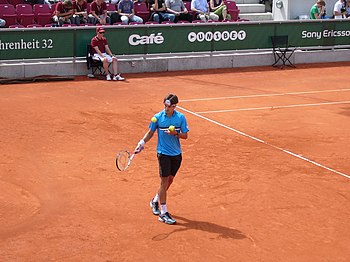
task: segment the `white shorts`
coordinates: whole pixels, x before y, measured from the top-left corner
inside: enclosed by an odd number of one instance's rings
[[[112,57],[106,53],[102,53],[103,55],[103,57],[101,56],[97,53],[96,52],[92,58],[95,60],[100,61],[102,62],[104,58],[107,58],[107,60],[110,64],[112,61]]]

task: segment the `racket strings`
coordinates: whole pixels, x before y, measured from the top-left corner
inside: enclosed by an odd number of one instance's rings
[[[130,155],[127,151],[123,151],[119,153],[117,157],[117,166],[120,170],[124,170],[128,167],[129,163]]]

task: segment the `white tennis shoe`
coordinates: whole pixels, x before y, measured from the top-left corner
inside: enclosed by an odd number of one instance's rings
[[[114,81],[122,81],[126,79],[124,78],[123,78],[119,73],[117,76],[116,74],[113,78]]]

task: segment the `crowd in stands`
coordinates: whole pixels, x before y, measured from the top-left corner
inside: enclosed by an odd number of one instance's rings
[[[31,27],[54,26],[107,25],[153,23],[176,23],[222,21],[240,21],[239,16],[239,10],[233,0],[0,0],[0,27]],[[310,19],[350,18],[350,0],[337,0],[331,13],[326,14],[326,2],[331,0],[317,0],[310,10]]]
[[[233,0],[130,0],[65,0],[54,2],[47,0],[0,0],[0,27],[44,27],[55,26],[59,27],[63,26],[118,25],[136,24],[177,23],[224,21],[238,21],[239,10]]]
[[[333,11],[329,16],[326,12],[326,1],[324,0],[317,0],[315,4],[311,7],[310,12],[310,19],[333,19],[331,18],[338,19],[342,19],[346,18],[350,19],[350,0],[337,0],[337,1],[334,5]]]

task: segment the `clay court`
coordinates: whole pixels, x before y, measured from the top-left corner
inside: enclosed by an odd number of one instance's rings
[[[298,65],[297,69],[280,70],[270,67],[182,72],[135,74],[125,74],[125,82],[110,82],[80,77],[73,81],[0,85],[0,155],[0,256],[2,261],[237,261],[349,261],[350,218],[350,136],[350,87],[347,81],[350,70],[350,63],[332,63],[319,65]],[[149,204],[159,185],[158,168],[155,149],[156,137],[146,144],[146,149],[136,157],[127,172],[119,172],[115,167],[115,155],[122,149],[133,150],[146,131],[151,117],[163,108],[163,97],[170,92],[176,93],[181,100],[177,109],[186,115],[190,130],[188,140],[182,140],[183,164],[168,194],[168,207],[178,224],[170,226],[160,223],[152,213]]]

